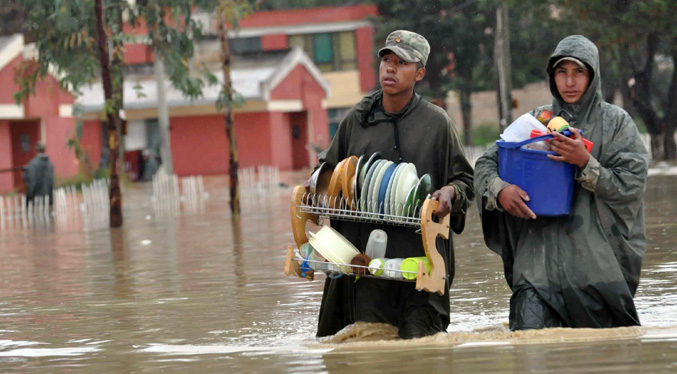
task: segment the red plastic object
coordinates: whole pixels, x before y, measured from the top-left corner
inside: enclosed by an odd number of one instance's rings
[[[594,144],[590,141],[584,138],[581,140],[583,140],[586,150],[590,153]],[[530,134],[530,138],[532,138],[540,136],[547,134],[546,133],[536,130],[532,130]],[[551,140],[545,140],[549,142]]]

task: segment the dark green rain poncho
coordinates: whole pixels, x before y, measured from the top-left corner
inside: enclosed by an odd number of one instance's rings
[[[46,154],[40,153],[30,161],[27,165],[23,175],[23,180],[26,186],[26,194],[27,202],[33,202],[36,197],[40,197],[49,196],[49,204],[53,205],[54,172],[52,164]]]
[[[370,157],[374,152],[382,152],[383,158],[397,163],[402,162],[414,163],[419,177],[426,173],[431,175],[434,191],[449,184],[454,184],[458,192],[451,211],[451,228],[458,234],[464,229],[466,209],[473,198],[473,171],[465,156],[456,131],[448,115],[440,108],[424,100],[415,92],[410,102],[400,113],[386,114],[382,107],[382,90],[367,96],[350,110],[340,125],[338,131],[328,149],[319,155],[320,159],[334,165],[350,155]],[[416,291],[413,283],[374,279],[343,276],[337,279],[327,279],[325,286],[320,312],[317,336],[333,335],[344,327],[357,321],[388,323],[399,327],[399,336],[405,338],[419,337],[446,330],[449,323],[449,295]],[[405,258],[425,255],[421,235],[413,228],[350,222],[332,220],[332,226],[348,239],[360,250],[364,251],[371,231],[378,228],[384,230],[388,236],[386,258]],[[437,246],[447,265],[449,287],[453,278],[454,262],[452,241],[438,238]]]
[[[513,292],[510,302],[510,328],[514,330],[549,327],[614,327],[640,324],[633,298],[638,286],[645,247],[643,200],[648,164],[648,156],[633,120],[625,111],[602,100],[598,51],[592,42],[581,36],[570,36],[560,42],[548,62],[547,69],[550,79],[550,90],[554,98],[552,106],[538,108],[531,113],[537,115],[544,109],[551,109],[555,115],[567,112],[572,116],[570,124],[582,130],[584,137],[594,142],[590,160],[585,169],[577,171],[577,180],[570,214],[562,217],[540,217],[534,220],[524,220],[503,212],[497,202],[498,194],[507,184],[498,177],[498,150],[494,144],[475,164],[475,188],[482,201],[478,202],[487,246],[502,257],[506,279]],[[589,88],[577,103],[567,104],[559,96],[553,77],[553,63],[563,57],[574,57],[584,62],[591,74]]]

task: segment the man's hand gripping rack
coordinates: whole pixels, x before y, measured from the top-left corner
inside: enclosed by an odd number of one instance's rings
[[[337,198],[325,197],[325,202],[321,204],[311,202],[316,197],[306,194],[304,186],[296,186],[293,191],[291,202],[291,216],[293,235],[298,248],[309,241],[305,229],[308,220],[318,225],[320,215],[335,219],[388,224],[417,228],[420,227],[424,249],[430,265],[430,273],[428,273],[423,262],[419,262],[416,281],[416,289],[444,294],[446,283],[446,273],[444,261],[436,246],[436,239],[437,235],[448,240],[450,215],[445,216],[439,223],[433,221],[433,214],[438,206],[438,201],[430,199],[425,200],[420,210],[420,218],[374,213],[361,212],[350,209],[355,203],[349,204]],[[302,271],[299,263],[295,257],[295,251],[292,246],[288,246],[285,264],[285,275],[294,275],[312,280],[315,278],[312,270]]]

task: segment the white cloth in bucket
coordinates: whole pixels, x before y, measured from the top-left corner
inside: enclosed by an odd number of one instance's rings
[[[504,141],[511,142],[520,142],[530,138],[532,130],[537,130],[547,134],[547,127],[532,115],[527,113],[519,117],[506,128],[500,136]]]

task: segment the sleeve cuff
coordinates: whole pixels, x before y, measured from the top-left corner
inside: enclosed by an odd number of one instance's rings
[[[576,180],[580,182],[583,187],[590,191],[595,192],[596,186],[600,173],[600,162],[591,155],[586,166],[578,174],[577,172]]]
[[[498,202],[498,195],[502,190],[510,185],[509,183],[504,181],[499,177],[496,177],[488,183],[487,188],[485,195],[486,199],[486,203],[484,208],[489,211],[496,210],[501,211],[503,210],[500,206]]]
[[[451,212],[455,214],[466,214],[464,207],[466,206],[465,202],[466,198],[465,194],[462,188],[457,185],[453,183],[450,183],[449,186],[453,187],[455,191],[454,197],[451,208]]]

